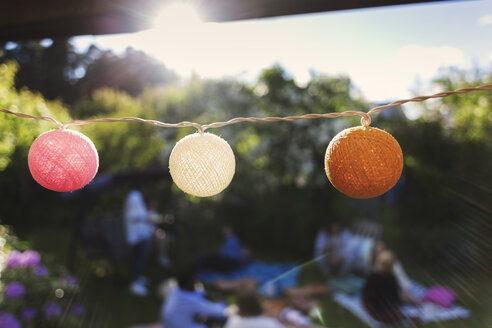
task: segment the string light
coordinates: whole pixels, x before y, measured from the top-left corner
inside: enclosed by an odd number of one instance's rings
[[[34,179],[41,185],[46,188],[54,191],[65,192],[77,190],[85,186],[93,179],[97,172],[98,168],[98,155],[95,147],[91,140],[80,132],[69,130],[60,129],[46,132],[39,136],[33,143],[30,148],[28,156],[28,163],[30,171]]]
[[[388,133],[380,129],[364,126],[359,126],[343,130],[334,137],[327,148],[325,158],[325,171],[332,185],[341,192],[353,198],[370,198],[378,196],[386,192],[396,184],[401,174],[403,166],[403,157],[401,149],[397,141]]]
[[[176,144],[171,153],[169,161],[169,169],[173,180],[179,188],[185,192],[195,196],[206,197],[215,195],[223,191],[230,183],[234,175],[235,169],[235,158],[232,150],[228,143],[223,139],[211,133],[194,133],[183,138]]]
[[[235,166],[234,155],[226,140],[204,131],[210,128],[217,128],[243,122],[272,122],[352,116],[360,116],[362,126],[347,129],[338,134],[330,143],[325,154],[325,168],[328,178],[337,189],[351,197],[358,198],[368,198],[378,196],[392,188],[400,176],[403,163],[403,155],[397,141],[389,134],[379,129],[370,127],[372,114],[376,114],[385,109],[411,102],[419,102],[434,98],[442,98],[452,95],[477,91],[492,90],[492,85],[482,85],[407,99],[399,100],[386,105],[375,107],[367,112],[347,111],[339,113],[309,114],[298,116],[276,117],[238,117],[225,122],[216,122],[204,125],[192,122],[168,123],[134,117],[110,118],[87,120],[77,120],[63,124],[50,117],[29,115],[0,108],[0,112],[21,117],[49,121],[57,125],[60,129],[47,132],[36,139],[31,147],[28,158],[31,173],[36,181],[43,186],[54,191],[71,191],[81,188],[91,181],[97,172],[98,164],[97,152],[91,140],[78,132],[64,129],[68,127],[96,123],[127,122],[139,122],[168,128],[193,127],[199,132],[185,137],[176,144],[171,154],[169,166],[171,175],[177,186],[187,193],[201,197],[212,196],[219,193],[229,185],[234,174]]]

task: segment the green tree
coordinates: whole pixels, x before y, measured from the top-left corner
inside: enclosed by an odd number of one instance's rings
[[[211,199],[193,199],[201,210],[199,214],[203,219],[217,223],[228,222],[238,228],[244,241],[263,252],[268,249],[274,251],[287,250],[298,256],[310,256],[314,229],[318,221],[343,214],[347,197],[341,196],[331,187],[324,171],[324,153],[331,138],[352,122],[359,125],[359,119],[349,120],[343,118],[335,120],[305,120],[296,122],[262,123],[243,123],[209,131],[221,135],[233,148],[236,158],[236,174],[229,188],[223,193]],[[159,119],[167,122],[192,121],[202,123],[227,120],[239,116],[276,116],[295,115],[313,112],[322,113],[349,110],[367,110],[366,104],[362,99],[353,97],[350,79],[346,77],[315,76],[307,86],[301,87],[278,65],[262,72],[257,84],[249,85],[229,80],[201,80],[195,77],[186,84],[167,86],[160,89],[148,90],[142,94],[142,100],[146,107],[155,108]],[[194,131],[190,128],[167,131],[167,138],[177,140]],[[170,144],[164,154],[169,154],[174,144]],[[329,216],[323,217],[318,214],[328,212]],[[178,197],[184,195],[177,190]],[[291,243],[294,238],[297,242]]]
[[[48,116],[52,117],[62,122],[66,122],[70,120],[67,110],[58,102],[48,102],[39,94],[33,93],[25,89],[17,92],[14,86],[14,79],[18,66],[12,62],[6,64],[0,64],[0,103],[3,108],[21,112],[29,115]],[[56,128],[54,124],[43,121],[28,119],[24,119],[4,114],[0,114],[4,117],[0,121],[0,171],[6,170],[8,166],[18,164],[12,162],[15,156],[16,159],[27,158],[27,153],[31,144],[37,136],[51,128]]]
[[[82,132],[92,139],[99,153],[100,165],[99,172],[114,172],[126,169],[141,169],[159,163],[159,155],[166,142],[159,135],[159,128],[147,124],[131,122],[127,123],[105,123],[86,125],[81,128]],[[123,92],[109,89],[102,89],[95,92],[90,99],[79,102],[75,107],[82,112],[91,113],[99,113],[89,118],[120,117],[126,117],[130,116],[151,119],[155,118],[153,111],[144,109],[140,102]]]
[[[405,121],[388,126],[402,147],[405,159],[404,173],[405,181],[397,207],[397,220],[393,222],[395,243],[409,256],[418,251],[404,246],[415,240],[419,240],[418,246],[421,256],[416,260],[444,265],[460,271],[465,265],[472,271],[487,258],[488,251],[476,247],[475,240],[487,239],[485,222],[492,211],[490,204],[490,187],[492,180],[490,165],[492,161],[492,110],[491,105],[492,97],[490,92],[473,92],[447,97],[439,101],[422,103],[424,109],[422,117],[415,121]],[[450,90],[479,85],[492,80],[486,75],[452,69],[443,73],[434,82],[436,87],[443,90]]]
[[[36,40],[17,42],[10,42],[4,45],[0,51],[0,62],[12,61],[16,61],[19,66],[15,81],[15,86],[19,89],[26,87],[30,90],[40,92],[45,98],[50,100],[59,99],[66,101],[71,101],[73,94],[74,70],[81,65],[80,58],[67,38],[42,41]]]
[[[133,96],[137,96],[147,87],[171,82],[177,80],[177,75],[163,64],[142,52],[129,48],[121,55],[117,55],[110,51],[103,51],[93,45],[89,47],[85,53],[77,53],[69,39],[56,39],[34,40],[18,42],[10,42],[0,45],[0,62],[15,61],[19,64],[19,68],[15,84],[18,89],[24,87],[42,93],[44,97],[51,100],[58,99],[71,104],[81,99],[90,97],[95,90],[105,87],[121,90]]]
[[[51,199],[54,193],[44,191],[33,180],[28,169],[27,156],[31,144],[40,134],[56,127],[53,123],[43,121],[21,118],[1,113],[0,124],[0,196],[3,200],[0,210],[0,219],[10,222],[17,220],[22,223],[26,223],[32,213],[39,211],[41,203],[31,204],[36,199],[40,201],[47,198]],[[18,66],[13,63],[0,64],[0,107],[32,115],[53,117],[60,122],[67,122],[71,119],[67,110],[58,102],[46,101],[40,94],[31,92],[25,89],[17,91],[14,86],[15,76]]]
[[[445,98],[434,107],[424,104],[425,114],[437,120],[441,120],[446,127],[450,128],[455,137],[464,140],[487,140],[492,143],[492,120],[491,116],[492,100],[492,92],[475,92],[462,95],[454,95]],[[433,83],[438,88],[444,90],[452,90],[477,86],[492,83],[492,74],[485,74],[479,70],[471,71],[465,71],[454,68],[450,68],[442,73]]]
[[[136,50],[130,47],[120,56],[115,54],[111,51],[103,51],[94,46],[90,46],[86,54],[80,55],[85,58],[81,66],[85,71],[84,76],[80,78],[74,86],[77,99],[81,99],[85,97],[89,97],[94,91],[104,87],[123,91],[132,96],[138,96],[146,87],[169,83],[177,80],[177,75],[163,64],[141,51]]]

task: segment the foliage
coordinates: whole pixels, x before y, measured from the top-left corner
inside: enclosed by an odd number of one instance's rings
[[[197,207],[196,211],[189,209],[190,224],[197,226],[196,230],[206,231],[198,236],[190,234],[189,239],[206,238],[202,244],[215,245],[218,235],[198,222],[202,220],[213,227],[227,222],[238,229],[241,239],[260,252],[269,249],[276,253],[282,250],[296,256],[309,256],[315,227],[322,221],[331,217],[343,215],[345,199],[327,185],[328,181],[324,172],[323,163],[324,152],[332,136],[347,126],[348,120],[334,120],[306,120],[293,123],[253,124],[240,124],[226,127],[210,132],[219,134],[226,139],[233,149],[236,157],[236,174],[229,188],[222,194],[211,199],[190,198],[189,207]],[[349,109],[358,110],[365,108],[365,103],[362,99],[353,97],[350,79],[346,77],[313,76],[312,81],[305,87],[298,86],[281,67],[275,66],[263,72],[256,84],[249,85],[232,80],[200,80],[196,77],[184,84],[169,86],[159,89],[150,89],[143,93],[141,98],[146,107],[154,108],[158,119],[168,122],[191,120],[202,123],[227,120],[239,116],[261,116],[294,115],[315,112],[322,113]],[[162,131],[167,138],[177,140],[192,132],[192,129]],[[169,154],[174,143],[170,143],[164,153]],[[181,240],[183,244],[175,249],[191,247]],[[182,192],[176,191],[175,198],[183,197]],[[210,251],[202,248],[198,252]],[[197,243],[190,240],[190,245]],[[299,242],[292,243],[293,238]],[[329,211],[327,215],[320,214]]]
[[[451,273],[462,272],[470,287],[464,294],[479,300],[490,294],[482,287],[489,283],[492,246],[489,240],[491,204],[490,197],[492,150],[492,92],[474,92],[422,103],[423,115],[415,121],[407,120],[400,108],[389,109],[374,117],[373,125],[387,130],[397,139],[403,150],[405,164],[402,179],[388,194],[371,200],[353,200],[341,194],[330,185],[324,172],[324,155],[326,147],[335,134],[347,127],[359,124],[358,118],[322,119],[283,123],[244,123],[209,131],[220,135],[230,143],[236,157],[236,175],[227,190],[214,198],[202,199],[186,196],[174,186],[170,192],[171,179],[155,181],[149,190],[152,198],[159,198],[159,210],[175,217],[176,223],[167,227],[174,239],[171,252],[174,270],[187,267],[199,256],[214,250],[221,238],[219,226],[225,223],[231,224],[245,245],[252,249],[255,256],[278,260],[310,260],[315,230],[328,220],[337,219],[347,226],[359,218],[370,219],[383,224],[383,237],[405,264],[417,264],[421,274],[428,274],[428,269]],[[252,85],[235,79],[203,80],[196,76],[186,81],[177,81],[174,73],[152,58],[130,48],[120,56],[91,46],[84,54],[76,54],[68,39],[49,42],[32,41],[9,43],[0,52],[0,106],[28,114],[51,116],[62,122],[70,121],[70,116],[79,119],[132,116],[169,122],[192,121],[203,123],[226,120],[240,116],[281,116],[369,109],[369,104],[354,91],[349,77],[313,74],[306,86],[300,86],[280,65],[267,68]],[[47,122],[0,114],[0,218],[14,225],[19,233],[31,228],[32,235],[38,235],[37,225],[52,233],[38,238],[52,241],[50,252],[65,252],[69,243],[68,229],[76,230],[74,219],[86,210],[87,218],[97,220],[105,210],[119,215],[125,192],[122,188],[83,199],[77,207],[67,202],[58,194],[41,188],[31,178],[27,165],[27,153],[32,142],[38,135],[54,126]],[[101,159],[98,176],[133,169],[144,169],[154,165],[165,168],[174,143],[195,129],[165,129],[138,123],[103,123],[79,128],[96,144]],[[21,320],[21,311],[28,303],[35,307],[38,315],[31,325],[38,327],[60,325],[70,327],[70,318],[77,318],[67,306],[79,290],[51,268],[47,278],[36,275],[36,265],[6,269],[1,275],[1,298],[10,283],[20,282],[9,286],[8,295],[23,295],[21,300],[0,300],[0,322],[6,322],[8,313],[13,313],[16,321]],[[433,86],[440,90],[450,90],[492,82],[490,73],[449,69],[438,75]],[[126,290],[112,291],[107,281],[98,280],[93,287],[95,295],[104,287],[109,295],[104,301],[116,314],[122,310],[114,299],[129,299]],[[11,250],[27,251],[29,246],[0,226],[0,245],[4,245],[4,255]],[[45,301],[58,303],[65,310],[56,320],[49,323],[43,319]],[[469,278],[478,269],[488,274],[481,284]],[[68,108],[45,99],[60,99],[71,104]],[[139,302],[140,309],[155,305],[153,300]],[[64,289],[64,296],[60,301],[53,292],[57,289]],[[344,313],[337,321],[346,325],[346,317]],[[338,314],[329,313],[329,320]],[[37,256],[31,251],[31,259]]]
[[[0,282],[0,316],[4,322],[0,323],[5,324],[9,323],[8,327],[40,327],[83,327],[85,308],[76,302],[79,291],[79,286],[76,278],[65,274],[55,274],[47,269],[41,262],[41,257],[38,252],[22,247],[23,252],[18,250],[19,242],[6,227],[0,225],[0,253],[5,262],[0,264],[1,277]]]
[[[433,104],[424,103],[423,105],[426,118],[434,121],[439,121],[444,126],[449,129],[455,138],[465,141],[492,140],[492,119],[491,115],[492,101],[492,94],[489,92],[475,92],[462,95],[455,95],[447,97],[438,102]],[[471,71],[466,71],[453,68],[442,72],[434,81],[434,86],[439,89],[444,90],[452,90],[477,86],[492,83],[492,75],[477,70]]]
[[[352,200],[333,189],[324,175],[323,158],[326,147],[333,136],[351,124],[358,124],[358,119],[313,120],[285,123],[237,125],[221,128],[220,133],[231,145],[236,156],[236,174],[230,186],[223,194],[211,199],[190,199],[197,208],[190,216],[195,219],[190,222],[204,232],[207,224],[218,225],[228,222],[236,228],[242,240],[260,253],[280,251],[304,258],[310,255],[315,228],[326,221],[335,218],[348,225],[360,218],[368,218],[383,224],[386,240],[407,258],[414,258],[421,263],[460,263],[450,258],[459,252],[475,258],[482,255],[469,247],[469,241],[463,237],[459,222],[465,219],[469,210],[460,195],[469,195],[484,205],[485,200],[481,181],[491,181],[488,165],[491,159],[489,129],[490,106],[480,107],[489,102],[490,94],[478,92],[454,97],[460,98],[459,109],[451,100],[445,99],[441,102],[454,109],[444,118],[440,107],[436,116],[430,107],[418,121],[408,121],[400,108],[390,109],[374,118],[374,126],[385,128],[399,141],[406,159],[402,180],[390,193],[371,200]],[[281,67],[275,66],[264,71],[255,85],[249,86],[232,81],[201,81],[195,78],[187,84],[146,91],[142,96],[143,102],[156,110],[159,119],[175,122],[185,120],[204,122],[229,119],[236,116],[255,116],[295,115],[312,112],[320,113],[347,110],[367,110],[368,104],[354,95],[349,78],[314,75],[306,87],[300,87]],[[211,228],[199,236],[190,234],[189,239],[203,238],[210,246],[218,237]],[[454,84],[445,88],[458,88],[483,82],[459,83],[459,79],[451,75]],[[167,137],[178,139],[193,131],[168,132]],[[199,242],[195,240],[188,245],[181,239],[179,248],[187,248]],[[420,241],[416,248],[407,248],[416,240]],[[483,225],[476,222],[473,229],[480,230]],[[208,222],[201,225],[197,217]],[[471,112],[472,107],[481,109]],[[171,143],[166,152],[173,148]]]
[[[41,95],[25,90],[18,92],[13,87],[15,74],[18,66],[13,63],[9,63],[0,65],[0,104],[5,108],[31,115],[51,116],[60,121],[68,121],[69,117],[65,108],[56,102],[46,102]],[[16,152],[20,152],[22,157],[26,155],[30,145],[39,134],[47,130],[48,127],[53,127],[52,123],[34,120],[20,119],[13,116],[1,114],[5,116],[0,121],[0,171],[4,171],[11,162],[11,156]]]
[[[3,201],[0,210],[0,218],[8,218],[25,227],[30,226],[25,222],[35,213],[42,211],[43,201],[48,201],[54,197],[56,193],[48,193],[38,194],[42,187],[38,187],[28,171],[27,156],[31,144],[40,134],[56,127],[53,123],[30,119],[25,119],[1,113],[0,126],[0,196]],[[14,88],[14,81],[17,65],[13,63],[0,64],[0,107],[33,115],[50,116],[61,122],[69,121],[70,117],[66,109],[58,102],[48,102],[39,94],[31,92],[25,89],[18,91]]]
[[[290,123],[253,124],[237,134],[238,140],[234,148],[237,159],[236,175],[230,187],[224,195],[217,214],[222,216],[222,220],[230,222],[242,233],[241,238],[259,252],[264,250],[281,251],[299,258],[308,258],[312,253],[312,241],[317,227],[330,219],[341,219],[350,224],[351,219],[345,211],[348,199],[334,190],[329,184],[324,171],[324,154],[327,146],[332,137],[346,127],[349,121],[341,119],[336,120],[306,120]],[[253,88],[257,96],[255,103],[259,116],[298,115],[312,112],[319,113],[342,111],[349,109],[358,110],[365,108],[364,100],[351,97],[351,81],[345,77],[316,76],[304,87],[298,86],[281,67],[274,67],[264,71]]]
[[[404,154],[405,165],[398,200],[395,205],[395,217],[393,222],[389,221],[396,232],[392,237],[395,246],[402,250],[407,258],[413,255],[417,250],[405,246],[418,240],[418,247],[422,250],[417,260],[426,263],[432,262],[436,265],[443,265],[454,271],[480,268],[475,263],[483,261],[487,258],[485,249],[475,247],[469,237],[487,239],[485,232],[487,218],[490,214],[489,188],[492,177],[490,166],[492,158],[491,92],[474,92],[455,96],[451,96],[436,102],[424,103],[423,116],[415,121],[388,122],[386,126],[400,143]],[[451,70],[435,80],[436,87],[446,90],[457,89],[485,83],[491,77],[477,75],[459,71]]]
[[[143,52],[129,48],[120,56],[116,55],[111,51],[102,51],[92,45],[84,56],[93,58],[85,68],[85,75],[77,81],[75,88],[78,94],[78,99],[91,95],[94,91],[104,87],[108,87],[125,92],[133,96],[139,95],[146,87],[173,82],[177,79],[177,75],[168,69],[160,62],[150,57]]]
[[[177,79],[177,75],[158,61],[141,52],[128,47],[122,55],[117,55],[110,51],[104,51],[92,45],[83,53],[77,53],[68,39],[46,39],[38,41],[9,42],[0,47],[0,63],[8,61],[15,61],[20,65],[15,84],[17,88],[26,87],[31,90],[40,92],[47,100],[60,99],[71,104],[79,100],[90,96],[94,91],[104,87],[110,87],[127,93],[133,96],[139,95],[146,87],[169,83]]]
[[[334,135],[350,125],[359,124],[358,119],[308,120],[286,123],[232,125],[213,132],[219,134],[229,142],[236,156],[236,174],[229,188],[217,197],[206,199],[187,197],[175,188],[171,196],[166,190],[166,204],[177,203],[185,199],[187,204],[180,215],[189,219],[189,226],[198,227],[202,221],[209,227],[208,236],[199,235],[213,243],[215,227],[226,222],[232,224],[246,243],[260,250],[280,250],[305,258],[311,254],[311,241],[317,227],[327,220],[336,218],[349,224],[361,217],[376,220],[384,224],[392,245],[404,247],[411,240],[421,237],[427,260],[442,257],[439,246],[457,238],[453,223],[459,222],[466,210],[456,198],[457,193],[484,203],[483,182],[490,181],[490,118],[490,93],[474,93],[449,97],[438,103],[428,103],[420,120],[408,121],[399,108],[390,109],[375,117],[373,125],[388,129],[401,144],[405,158],[404,175],[398,186],[388,194],[373,200],[352,200],[333,189],[325,176],[323,159],[326,147]],[[366,110],[370,106],[354,92],[349,78],[344,76],[313,75],[307,86],[299,86],[282,67],[275,66],[263,71],[257,82],[252,85],[231,79],[215,80],[202,80],[195,76],[187,81],[147,89],[137,98],[120,91],[109,89],[97,90],[71,107],[71,112],[79,118],[136,116],[170,122],[189,120],[202,123],[227,120],[239,116],[278,116],[333,112],[348,110]],[[155,165],[166,167],[169,154],[175,142],[187,134],[192,133],[193,129],[164,129],[137,123],[91,124],[80,129],[95,142],[100,156],[100,174]],[[452,71],[435,82],[443,88],[453,89],[485,82],[488,78]],[[10,118],[6,119],[30,125],[23,152],[6,151],[9,139],[8,134],[2,137],[2,150],[10,156],[5,158],[11,162],[14,154],[24,154],[15,160],[17,169],[23,165],[29,144],[37,134],[35,129],[44,123]],[[35,97],[30,92],[18,93],[11,87],[1,95]],[[197,235],[185,234],[185,238],[195,239]],[[6,123],[8,127],[0,132],[4,133],[13,125]],[[8,69],[11,81],[14,73]],[[8,208],[5,213],[15,210]]]
[[[146,124],[130,122],[131,123],[95,124],[82,127],[82,132],[91,138],[98,150],[100,163],[99,173],[120,171],[126,169],[140,169],[158,163],[160,151],[165,144],[165,140],[161,139],[156,127]],[[81,101],[75,107],[81,112],[98,113],[88,118],[109,117],[124,117],[129,116],[153,119],[152,111],[144,109],[139,101],[122,92],[109,89],[102,89],[95,92],[90,99]]]
[[[15,85],[18,89],[27,88],[33,91],[40,92],[47,99],[53,100],[57,98],[68,99],[72,91],[72,78],[71,74],[78,64],[79,57],[75,52],[72,45],[65,39],[55,39],[47,44],[38,40],[33,40],[17,42],[9,42],[0,48],[0,63],[8,61],[16,61],[20,67],[16,76]]]

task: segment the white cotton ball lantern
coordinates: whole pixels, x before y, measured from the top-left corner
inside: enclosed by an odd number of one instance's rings
[[[183,138],[176,144],[171,153],[169,161],[169,167],[172,178],[176,185],[183,191],[189,194],[200,197],[207,197],[216,195],[223,191],[231,182],[235,172],[235,158],[232,150],[228,143],[219,136],[209,133],[194,133]]]

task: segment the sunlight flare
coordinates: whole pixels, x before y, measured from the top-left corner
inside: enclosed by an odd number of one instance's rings
[[[172,2],[161,9],[156,16],[153,23],[153,29],[163,32],[171,31],[175,31],[177,29],[186,29],[195,28],[203,23],[203,21],[195,7],[188,3],[180,2]]]

